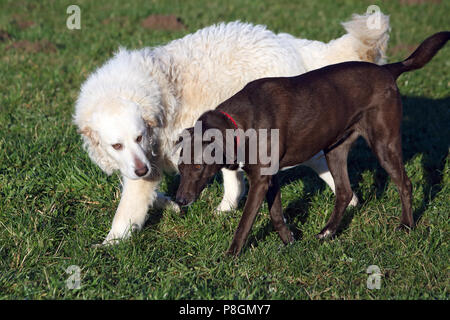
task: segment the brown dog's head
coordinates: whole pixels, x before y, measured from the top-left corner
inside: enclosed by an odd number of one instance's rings
[[[176,202],[180,205],[185,206],[190,204],[196,200],[211,178],[222,168],[234,160],[227,159],[224,145],[226,142],[224,131],[227,127],[227,120],[221,114],[211,111],[203,114],[196,123],[195,127],[184,130],[180,139],[177,145],[182,147],[178,169],[181,176],[181,180],[176,195]]]
[[[187,206],[194,202],[199,196],[201,192],[206,186],[210,179],[219,171],[221,167],[220,165],[193,164],[180,164],[179,167],[181,178],[180,184],[177,191],[176,198],[176,203],[182,206]]]

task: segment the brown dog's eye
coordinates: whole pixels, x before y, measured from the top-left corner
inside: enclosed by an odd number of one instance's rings
[[[141,135],[136,138],[136,142],[139,143],[142,141],[143,136]]]
[[[123,148],[122,144],[118,143],[117,144],[113,144],[112,147],[116,150],[121,150]]]
[[[194,168],[198,170],[201,169],[202,166],[200,164],[196,164],[195,166],[194,164]]]

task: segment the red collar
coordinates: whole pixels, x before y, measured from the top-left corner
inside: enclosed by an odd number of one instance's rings
[[[232,123],[233,123],[236,128],[236,130],[239,129],[237,124],[235,120],[234,120],[232,116],[227,113],[223,111],[220,110],[218,111],[225,115],[228,119],[230,119]],[[239,146],[239,135],[237,135],[236,138],[237,146]]]

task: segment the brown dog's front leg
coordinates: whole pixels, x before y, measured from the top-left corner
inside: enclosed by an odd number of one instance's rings
[[[284,244],[292,243],[294,240],[293,234],[286,225],[283,215],[282,211],[281,198],[280,185],[279,187],[278,175],[274,175],[270,184],[266,197],[268,203],[268,207],[270,212],[270,216],[275,229],[278,233],[280,237]]]
[[[263,201],[269,187],[270,176],[266,176],[262,177],[260,176],[253,178],[249,177],[249,188],[248,197],[246,201],[242,216],[237,229],[234,235],[232,243],[230,247],[226,254],[238,256],[247,238],[251,228],[253,224],[257,213]]]

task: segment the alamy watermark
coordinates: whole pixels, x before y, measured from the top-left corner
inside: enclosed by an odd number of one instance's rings
[[[69,289],[80,289],[81,287],[81,269],[79,266],[75,265],[71,265],[65,270],[67,274],[71,274],[70,275],[66,280],[66,287]]]
[[[247,164],[261,164],[261,175],[273,175],[277,173],[279,169],[279,129],[249,129],[245,131],[241,129],[226,129],[224,138],[222,131],[214,128],[203,130],[201,121],[197,121],[194,127],[193,135],[189,130],[184,130],[181,134],[181,141],[176,149],[182,147],[183,151],[178,163],[191,164],[238,164],[242,165]],[[246,152],[246,144],[248,140],[248,152]]]
[[[371,290],[375,289],[379,290],[381,287],[381,276],[382,276],[380,268],[376,265],[370,265],[365,272],[369,274],[369,275],[367,279],[367,288]]]
[[[369,30],[380,29],[381,27],[381,10],[379,6],[375,5],[371,5],[367,8],[366,13],[371,16],[369,16],[366,23]]]
[[[77,30],[81,29],[81,10],[79,6],[77,5],[71,5],[67,7],[66,12],[66,13],[70,15],[67,19],[66,21],[66,25],[69,30],[72,30],[77,29]]]

